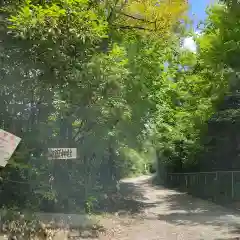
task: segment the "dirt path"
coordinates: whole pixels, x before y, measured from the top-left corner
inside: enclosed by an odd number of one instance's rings
[[[107,234],[102,235],[99,239],[104,240],[110,239],[113,240],[199,240],[217,240],[238,239],[240,236],[240,214],[234,213],[229,210],[209,202],[194,198],[182,193],[160,187],[156,187],[152,186],[150,177],[145,176],[140,178],[128,179],[121,182],[120,192],[124,196],[124,200],[116,203],[116,213],[109,214],[102,222],[108,229]]]
[[[108,230],[99,236],[95,235],[89,236],[89,232],[84,230],[83,232],[75,231],[71,231],[71,238],[69,235],[70,231],[59,230],[53,239],[56,240],[66,240],[70,239],[81,240],[83,239],[88,240],[221,240],[240,239],[240,213],[234,212],[209,202],[194,198],[186,194],[171,190],[161,187],[152,185],[152,178],[147,175],[142,177],[123,180],[120,185],[120,193],[117,198],[111,201],[106,201],[106,215],[100,215],[100,222]],[[64,226],[66,225],[78,227],[84,223],[88,223],[88,220],[83,216],[71,214],[54,214],[55,218],[63,220]],[[0,236],[0,240],[6,240],[6,238]],[[41,218],[47,219],[45,215]],[[48,214],[51,218],[53,215]]]

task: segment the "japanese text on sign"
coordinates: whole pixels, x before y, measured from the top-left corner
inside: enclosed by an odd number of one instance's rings
[[[48,148],[48,158],[49,160],[56,159],[76,159],[77,157],[77,149],[75,148]]]
[[[12,134],[1,129],[0,130],[0,166],[1,166],[5,167],[8,161],[11,157],[21,140],[22,139]]]

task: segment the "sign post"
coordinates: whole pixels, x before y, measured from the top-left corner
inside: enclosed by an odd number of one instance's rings
[[[0,130],[0,166],[5,167],[8,161],[9,160],[16,149],[21,140],[22,139],[8,132],[1,129]]]

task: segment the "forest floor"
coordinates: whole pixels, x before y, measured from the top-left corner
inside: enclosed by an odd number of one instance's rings
[[[152,177],[148,176],[142,176],[142,177],[127,179],[121,181],[119,194],[121,197],[116,197],[105,211],[105,213],[99,216],[100,224],[104,227],[104,231],[95,230],[92,236],[90,230],[82,230],[80,235],[78,231],[59,230],[53,239],[56,240],[64,240],[71,239],[80,240],[84,239],[93,240],[160,240],[221,240],[240,239],[240,212],[231,210],[217,205],[213,203],[192,197],[187,194],[165,188],[160,186],[156,186],[152,184]],[[71,217],[77,226],[81,218],[75,215]],[[68,218],[71,216],[63,213],[62,218]]]

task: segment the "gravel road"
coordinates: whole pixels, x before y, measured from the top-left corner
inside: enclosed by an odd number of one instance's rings
[[[217,240],[240,239],[240,213],[232,211],[207,201],[202,200],[195,198],[183,193],[157,186],[151,185],[151,177],[146,176],[132,179],[127,179],[121,182],[120,188],[121,194],[125,195],[127,213],[122,206],[117,214],[110,214],[103,220],[103,224],[108,227],[107,233],[99,238],[105,240],[109,239],[114,240],[200,240]]]

